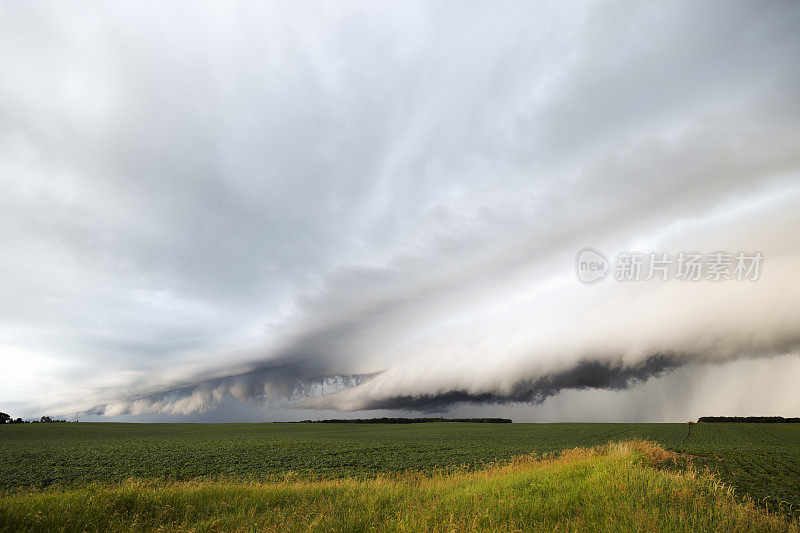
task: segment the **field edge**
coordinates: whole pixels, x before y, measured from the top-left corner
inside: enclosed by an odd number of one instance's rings
[[[262,482],[161,481],[135,480],[111,484],[91,484],[81,488],[32,490],[3,494],[0,500],[0,531],[227,531],[328,530],[365,531],[377,526],[384,531],[409,531],[422,529],[434,531],[507,530],[549,531],[568,530],[597,531],[612,528],[623,531],[727,530],[738,531],[799,531],[798,523],[758,508],[751,499],[739,495],[708,471],[695,469],[685,455],[666,450],[654,442],[632,440],[588,448],[580,447],[547,456],[525,455],[490,464],[483,469],[427,475],[416,472],[386,474],[372,479],[293,479],[289,472],[282,481]]]

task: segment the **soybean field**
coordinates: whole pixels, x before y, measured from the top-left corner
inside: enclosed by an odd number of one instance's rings
[[[25,424],[0,426],[0,491],[12,491],[56,486],[71,487],[136,479],[172,481],[217,480],[263,481],[289,475],[304,478],[369,478],[385,473],[412,471],[444,471],[480,468],[487,463],[529,453],[550,454],[577,447],[588,447],[638,438],[653,441],[670,450],[688,455],[698,468],[709,468],[723,481],[761,505],[795,514],[800,505],[800,424],[699,423],[690,427],[685,424],[615,424],[591,423],[531,424],[490,424],[443,422],[412,424],[315,424],[293,423],[250,424],[135,424],[97,423]]]

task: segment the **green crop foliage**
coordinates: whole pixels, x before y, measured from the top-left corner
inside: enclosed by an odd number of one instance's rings
[[[313,481],[287,480],[268,483],[216,482],[186,482],[168,483],[132,481],[110,485],[90,485],[74,489],[53,488],[31,492],[19,491],[0,500],[0,530],[17,531],[308,531],[568,531],[798,531],[797,525],[758,509],[752,502],[742,501],[710,475],[689,468],[679,473],[652,467],[670,455],[652,443],[626,442],[589,449],[573,449],[556,458],[523,456],[474,471],[465,470],[421,476],[410,472],[361,480],[352,478]]]
[[[588,447],[637,438],[654,441],[670,450],[693,456],[687,459],[700,468],[707,467],[741,496],[749,496],[760,506],[797,516],[800,508],[800,424],[695,424],[690,433],[686,424],[495,424],[439,423],[392,425],[362,424],[76,424],[25,424],[0,426],[0,490],[10,494],[22,488],[83,487],[90,483],[113,483],[132,479],[178,482],[189,481],[263,482],[292,476],[298,479],[343,478],[368,479],[389,473],[416,471],[443,473],[481,468],[490,462],[525,454],[548,454],[580,446]]]

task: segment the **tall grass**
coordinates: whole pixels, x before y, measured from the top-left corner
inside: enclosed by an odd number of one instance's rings
[[[798,531],[797,524],[763,512],[752,503],[739,497],[709,474],[688,469],[681,471],[654,468],[654,464],[676,458],[669,452],[646,442],[625,442],[592,449],[579,448],[551,457],[523,456],[476,471],[428,474],[410,473],[378,477],[374,479],[294,480],[289,472],[281,480],[267,483],[207,482],[162,483],[136,480],[110,485],[94,484],[78,489],[57,489],[3,494],[0,500],[0,529],[8,531],[288,531],[306,530],[463,531],[471,530],[514,531]]]

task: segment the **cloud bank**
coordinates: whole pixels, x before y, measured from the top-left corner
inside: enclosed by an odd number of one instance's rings
[[[779,373],[795,367],[800,337],[800,213],[800,68],[799,7],[791,2],[710,2],[644,6],[623,2],[528,3],[292,5],[128,5],[112,2],[84,11],[53,3],[2,6],[0,108],[0,359],[12,377],[0,391],[2,405],[20,415],[88,413],[110,416],[205,413],[233,398],[267,411],[285,407],[348,411],[383,409],[437,411],[483,404],[539,404],[566,391],[623,391],[701,368],[742,368],[744,360]],[[574,276],[575,253],[589,245],[611,256],[618,252],[759,251],[766,257],[758,282],[615,282],[584,286]],[[719,397],[734,398],[741,381],[716,382]]]

